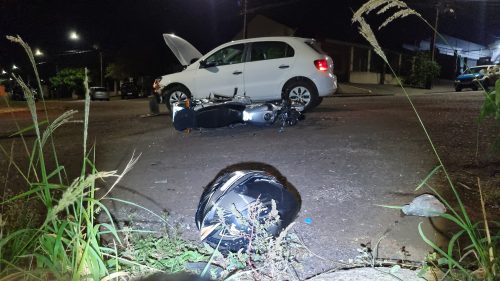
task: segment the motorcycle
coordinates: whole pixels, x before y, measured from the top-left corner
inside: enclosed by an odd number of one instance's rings
[[[267,102],[254,104],[249,97],[236,95],[231,98],[222,96],[215,96],[212,98],[197,100],[188,100],[175,103],[172,106],[172,118],[175,129],[181,131],[188,129],[203,128],[216,128],[228,126],[241,123],[259,126],[274,125],[277,121],[281,126],[281,131],[286,126],[293,126],[297,124],[299,120],[303,120],[305,116],[301,114],[302,109],[298,107],[292,107],[290,100],[283,100],[278,103]]]

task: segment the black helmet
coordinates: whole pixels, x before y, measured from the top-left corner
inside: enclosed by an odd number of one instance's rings
[[[229,251],[236,252],[241,249],[245,249],[249,241],[242,235],[235,236],[231,235],[227,232],[222,233],[225,225],[236,229],[241,233],[251,234],[248,226],[244,226],[231,209],[234,208],[244,217],[248,219],[248,207],[257,200],[266,207],[267,210],[259,214],[259,218],[263,218],[272,210],[272,201],[275,201],[280,220],[279,224],[267,231],[273,235],[276,236],[295,219],[300,209],[300,199],[298,195],[295,191],[281,183],[275,176],[263,171],[244,170],[228,172],[217,178],[214,183],[206,188],[201,197],[195,217],[202,241],[206,242],[214,248],[219,244],[218,250],[223,253]],[[224,211],[224,218],[219,218],[220,213],[219,208]]]

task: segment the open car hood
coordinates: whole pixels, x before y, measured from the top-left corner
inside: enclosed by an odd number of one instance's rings
[[[163,37],[167,45],[172,51],[177,58],[184,67],[190,65],[192,60],[201,58],[202,54],[194,47],[190,43],[183,39],[173,34],[163,34]]]

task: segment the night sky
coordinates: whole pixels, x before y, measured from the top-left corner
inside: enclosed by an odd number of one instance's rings
[[[34,48],[41,48],[48,57],[68,50],[90,49],[97,44],[103,51],[107,63],[121,57],[139,61],[154,74],[159,74],[176,61],[164,43],[161,34],[172,32],[188,40],[203,53],[208,51],[220,44],[231,40],[242,27],[242,21],[240,1],[236,0],[144,0],[140,1],[124,0],[75,0],[71,1],[55,0],[0,0],[0,68],[10,67],[12,63],[22,59],[20,48],[7,41],[5,35],[20,35]],[[364,1],[354,0],[298,0],[294,1],[286,0],[278,1],[248,0],[249,9],[264,7],[256,12],[272,18],[297,30],[297,34],[304,37],[327,38],[352,42],[364,43],[350,21],[353,11],[360,7]],[[493,43],[500,34],[500,0],[442,0],[443,5],[454,9],[455,14],[441,14],[439,31],[481,44]],[[413,43],[421,39],[431,36],[431,31],[413,17],[398,22],[377,34],[385,47],[397,48],[403,43]],[[435,13],[434,0],[411,0],[406,2],[433,23]],[[79,42],[71,42],[68,38],[69,30],[76,30],[82,38]]]

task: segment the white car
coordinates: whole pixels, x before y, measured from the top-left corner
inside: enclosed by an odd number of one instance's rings
[[[337,88],[337,80],[333,72],[333,60],[322,52],[317,46],[315,40],[295,37],[268,37],[256,38],[234,41],[224,44],[203,55],[189,43],[180,37],[170,34],[163,34],[164,40],[185,69],[180,72],[163,76],[155,81],[155,92],[160,95],[170,111],[173,103],[189,98],[199,99],[211,97],[215,95],[231,97],[235,95],[246,96],[256,102],[263,101],[273,101],[288,97],[298,106],[303,106],[306,111],[320,104],[322,97],[334,94]]]

